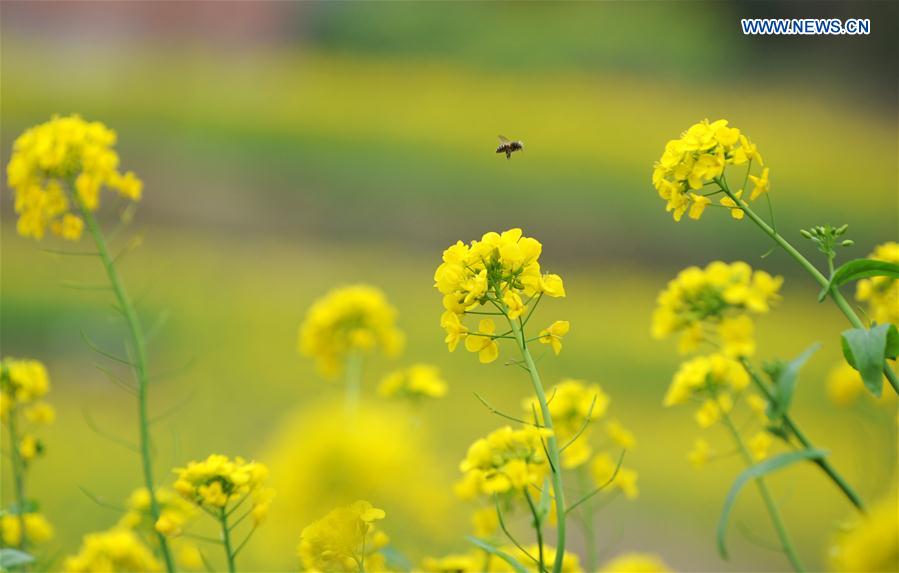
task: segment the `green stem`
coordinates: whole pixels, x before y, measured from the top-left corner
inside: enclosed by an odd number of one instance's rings
[[[777,534],[780,540],[782,548],[790,561],[794,570],[798,572],[804,571],[804,568],[786,529],[780,512],[763,478],[758,476],[755,481],[761,496],[766,506]],[[722,419],[730,431],[741,454],[748,467],[754,464],[752,457],[730,417],[729,413],[722,411]]]
[[[581,513],[583,522],[585,543],[586,559],[586,571],[596,571],[597,552],[595,540],[593,504],[591,498],[583,502],[583,507]],[[589,477],[586,472],[586,465],[582,465],[577,472],[580,486],[585,492],[589,487]]]
[[[557,541],[556,553],[552,573],[561,573],[566,539],[565,506],[559,447],[553,428],[553,424],[542,383],[534,361],[528,349],[526,339],[517,320],[509,320],[511,326],[526,366],[531,378],[532,384],[540,406],[544,427],[553,433],[547,438],[547,448],[552,471],[552,481],[557,521]]]
[[[362,356],[357,352],[353,352],[348,355],[345,366],[345,403],[346,413],[349,418],[355,418],[358,413],[360,401],[362,376]]]
[[[717,181],[721,188],[734,202],[740,206],[748,217],[795,260],[823,287],[828,286],[829,280],[814,265],[749,207],[748,203],[735,196],[728,187],[726,180],[722,178]],[[855,328],[864,328],[866,327],[836,286],[833,286],[828,293],[838,308]],[[899,394],[899,377],[886,365],[883,371],[893,389]]]
[[[95,243],[101,260],[112,288],[128,327],[133,353],[131,365],[137,381],[137,392],[140,452],[142,463],[144,483],[149,493],[151,515],[154,523],[159,519],[160,513],[153,476],[150,436],[148,418],[148,377],[145,341],[139,317],[129,296],[111,256],[104,236],[92,211],[87,209],[75,191],[70,194],[78,206]],[[158,532],[154,532],[168,572],[172,573],[176,570],[166,537]]]
[[[220,511],[219,517],[222,531],[222,540],[228,566],[229,573],[236,573],[235,556],[232,550],[230,535],[230,530],[227,521],[228,518],[224,506]]]
[[[21,457],[17,419],[18,411],[14,405],[8,413],[8,426],[10,446],[9,448],[11,461],[12,471],[14,479],[14,493],[16,501],[18,518],[20,529],[20,539],[18,548],[24,551],[27,549],[27,536],[25,519],[26,505],[25,480],[25,464]]]
[[[524,494],[533,517],[534,528],[535,528],[538,547],[538,558],[539,572],[542,573],[546,572],[544,557],[544,547],[541,518],[538,514],[537,509],[527,489],[525,489]]]
[[[821,458],[814,461],[840,489],[856,508],[863,513],[866,511],[863,501],[859,495],[837,471],[826,458]],[[759,389],[769,402],[773,403],[775,397],[746,357],[740,359],[744,368],[750,376],[755,386]],[[788,413],[784,413],[782,419],[785,426],[806,450],[816,448],[792,419]]]

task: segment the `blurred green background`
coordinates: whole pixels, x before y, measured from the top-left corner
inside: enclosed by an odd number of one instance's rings
[[[673,224],[648,179],[665,142],[699,119],[727,118],[757,142],[770,169],[778,228],[798,243],[800,226],[849,223],[857,257],[897,235],[897,6],[893,3],[740,3],[668,2],[488,3],[2,2],[0,153],[4,166],[17,133],[55,113],[79,113],[117,129],[123,166],[136,171],[147,184],[134,229],[144,245],[124,260],[124,272],[148,324],[162,313],[170,318],[151,350],[153,369],[169,373],[152,390],[155,411],[183,405],[155,427],[159,481],[168,482],[167,468],[215,452],[253,457],[307,477],[318,489],[301,507],[278,507],[241,560],[247,570],[295,569],[294,547],[305,521],[347,498],[381,495],[396,548],[416,560],[426,554],[466,549],[467,507],[454,502],[450,488],[469,442],[502,423],[474,399],[475,389],[506,410],[516,410],[529,385],[519,372],[499,365],[481,366],[465,350],[447,354],[438,320],[441,307],[431,279],[444,246],[517,225],[544,243],[543,267],[564,276],[569,297],[541,308],[543,319],[569,318],[573,327],[560,358],[542,360],[545,381],[574,377],[599,382],[612,398],[612,414],[634,430],[640,443],[627,462],[640,471],[640,499],[615,501],[602,511],[598,525],[605,556],[632,549],[654,551],[682,571],[775,571],[787,568],[785,558],[731,531],[731,562],[717,558],[713,531],[722,500],[740,466],[728,461],[697,472],[684,458],[698,432],[689,409],[664,410],[660,401],[678,361],[674,342],[652,342],[647,331],[656,293],[683,265],[741,259],[787,277],[783,302],[758,324],[760,358],[793,357],[815,340],[825,344],[802,375],[795,416],[868,500],[885,489],[896,459],[895,418],[880,408],[837,409],[824,396],[824,375],[839,358],[838,332],[847,326],[833,307],[815,303],[815,288],[779,250],[762,259],[770,246],[753,227],[712,210],[700,222]],[[49,366],[59,421],[44,434],[50,452],[34,469],[32,490],[59,531],[53,547],[69,554],[85,532],[109,527],[118,517],[81,494],[79,485],[118,503],[139,482],[137,459],[90,429],[86,417],[111,432],[133,436],[132,399],[107,383],[78,332],[115,349],[124,333],[102,295],[64,289],[61,281],[102,279],[96,260],[47,254],[54,240],[38,244],[15,236],[12,199],[3,187],[0,334],[3,355],[37,357]],[[326,431],[315,424],[340,396],[339,386],[323,382],[296,349],[296,329],[310,303],[334,285],[365,281],[383,288],[397,308],[410,341],[401,361],[372,363],[366,371],[367,402],[379,377],[400,364],[423,361],[439,365],[452,389],[444,402],[388,415],[418,419],[415,431],[394,436],[426,469],[397,456],[364,476],[336,476],[302,456]],[[772,480],[802,554],[813,569],[823,566],[828,536],[850,509],[816,470],[797,467]],[[874,34],[866,37],[743,37],[738,18],[745,17],[870,17]],[[774,538],[753,491],[747,491],[734,518],[772,543]],[[526,149],[509,161],[493,153],[498,133],[524,140]],[[295,467],[282,463],[285,444],[295,445]],[[402,502],[408,483],[416,482],[414,503]]]

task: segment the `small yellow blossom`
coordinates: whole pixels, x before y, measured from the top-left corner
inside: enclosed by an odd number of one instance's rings
[[[567,321],[555,321],[548,327],[539,333],[539,343],[550,345],[554,353],[557,355],[561,352],[562,346],[562,338],[570,331],[570,323]]]
[[[768,453],[773,443],[772,437],[766,431],[760,431],[755,434],[749,440],[747,445],[754,461],[758,462],[768,457]]]
[[[366,501],[358,501],[350,505],[334,509],[321,519],[305,527],[301,533],[298,553],[303,570],[330,572],[385,571],[385,558],[379,551],[388,544],[389,538],[374,524],[385,517],[385,512]]]
[[[388,302],[382,291],[369,285],[354,285],[333,290],[313,304],[308,311],[299,331],[299,349],[302,354],[314,358],[320,371],[328,377],[335,377],[342,372],[349,357],[356,353],[371,353],[379,349],[388,356],[397,356],[402,349],[405,335],[395,326],[397,312]]]
[[[763,194],[768,192],[770,188],[769,177],[769,168],[765,167],[762,171],[761,176],[750,175],[749,178],[754,185],[752,192],[751,190],[750,200],[753,201]]]
[[[695,440],[693,448],[688,454],[688,460],[694,467],[699,468],[704,467],[714,453],[714,451],[709,443],[705,439],[699,438]]]
[[[761,421],[765,421],[767,418],[768,401],[764,398],[755,393],[747,395],[746,400],[747,404],[752,411],[756,414]]]
[[[752,356],[755,352],[756,348],[756,344],[754,334],[754,323],[750,317],[745,315],[741,315],[731,318],[726,318],[722,319],[719,327],[719,333],[724,354],[735,358]]]
[[[711,388],[717,391],[728,390],[739,392],[748,386],[750,380],[748,374],[740,363],[728,357],[718,354],[707,356],[700,356],[683,363],[675,374],[664,399],[663,405],[670,406],[686,403],[690,397],[697,393],[702,394]]]
[[[42,446],[34,436],[30,435],[24,435],[20,441],[18,448],[20,457],[26,462],[35,458],[38,454],[42,452]]]
[[[442,378],[437,368],[431,365],[423,364],[415,364],[405,369],[396,371],[384,378],[378,388],[378,393],[385,397],[403,397],[415,400],[423,398],[441,398],[447,393],[447,384]]]
[[[733,200],[731,197],[725,197],[720,200],[720,205],[730,208],[730,212],[733,219],[739,220],[743,219],[745,214],[744,211],[738,202]],[[738,200],[742,198],[743,191],[740,190],[733,194]]]
[[[55,419],[55,410],[52,405],[43,402],[39,402],[26,408],[23,412],[25,419],[29,422],[36,424],[51,424]]]
[[[543,440],[551,434],[548,430],[529,426],[516,430],[505,426],[476,441],[469,447],[466,457],[459,466],[464,475],[463,482],[467,484],[468,491],[473,494],[481,493],[489,496],[514,490],[521,490],[529,486],[540,485],[549,468],[544,452]],[[462,493],[462,489],[457,488],[457,493]]]
[[[482,319],[479,324],[478,333],[469,333],[465,340],[465,348],[470,352],[479,354],[479,361],[483,364],[491,363],[497,359],[499,354],[499,348],[494,338],[496,331],[495,323],[490,319]]]
[[[263,483],[268,475],[268,469],[264,465],[254,462],[247,462],[239,457],[232,460],[222,455],[213,454],[203,461],[192,461],[184,468],[179,468],[174,471],[178,476],[174,486],[175,490],[190,502],[200,507],[217,512],[223,509],[233,501],[237,501],[264,488]],[[253,506],[259,503],[269,503],[271,498],[262,498],[257,495],[252,495],[251,502]]]
[[[899,325],[899,279],[883,276],[860,279],[857,284],[855,299],[866,304],[868,316],[875,322],[880,324],[889,323]],[[899,263],[899,242],[887,242],[877,246],[868,258],[895,263]]]
[[[728,165],[740,165],[754,159],[761,165],[762,159],[756,147],[739,129],[728,126],[727,120],[721,119],[713,122],[704,120],[691,126],[679,138],[668,142],[661,157],[654,167],[652,175],[652,183],[661,198],[666,201],[666,211],[671,212],[675,221],[679,221],[688,210],[690,219],[699,219],[705,209],[711,202],[707,197],[695,192],[710,185],[719,186],[719,181]],[[768,169],[764,168],[761,177],[750,176],[755,186],[749,199],[754,200],[768,189]],[[743,218],[743,209],[736,208],[731,211],[734,218]],[[729,203],[721,200],[725,206],[738,207],[728,199]]]
[[[513,320],[518,319],[523,313],[526,308],[520,296],[515,292],[510,290],[505,293],[502,300],[506,307],[509,318]]]
[[[723,415],[727,414],[733,409],[733,401],[729,394],[723,393],[718,395],[713,399],[710,398],[705,400],[700,408],[695,412],[695,419],[698,425],[702,428],[706,428],[710,427],[719,421]]]
[[[81,548],[77,554],[66,559],[64,565],[64,570],[68,573],[92,573],[96,572],[113,573],[122,573],[139,571],[151,573],[161,571],[162,567],[149,548],[145,546],[133,531],[118,527],[105,532],[88,534],[84,538]]]
[[[17,229],[20,235],[41,240],[48,229],[68,240],[79,240],[84,223],[77,213],[83,208],[94,212],[99,206],[100,193],[103,188],[117,191],[122,197],[135,201],[141,198],[142,182],[131,172],[118,172],[119,158],[113,147],[116,142],[116,133],[99,122],[88,122],[76,115],[62,117],[56,116],[49,121],[26,130],[16,139],[7,169],[8,186],[15,191],[15,210],[18,215]],[[71,205],[76,197],[78,205]]]
[[[671,569],[657,556],[651,554],[631,553],[627,553],[618,556],[603,564],[600,568],[598,573],[671,573]]]
[[[610,398],[599,385],[573,379],[564,379],[548,390],[548,395],[552,397],[548,405],[557,438],[561,444],[569,444],[561,454],[561,465],[567,469],[578,467],[589,459],[593,451],[589,441],[593,428],[591,422],[604,416],[608,408]],[[540,405],[536,398],[530,398],[523,401],[523,410],[528,419],[535,415],[537,423],[544,424]],[[576,441],[570,442],[578,432],[582,432]]]
[[[613,442],[621,448],[627,450],[633,450],[636,446],[636,439],[633,433],[625,428],[618,420],[610,420],[606,425],[606,432]]]
[[[846,524],[835,536],[830,547],[828,557],[832,571],[850,573],[876,573],[890,571],[899,571],[899,519],[897,519],[897,488],[895,480],[890,486],[890,491],[887,496],[876,503],[865,517],[858,518],[853,522]]]
[[[43,514],[32,512],[20,516],[16,514],[6,513],[0,517],[0,539],[5,547],[19,547],[22,541],[21,530],[22,520],[24,523],[26,536],[28,544],[43,544],[52,539],[54,535],[54,530]]]
[[[637,498],[639,494],[639,489],[637,486],[638,475],[636,471],[622,466],[616,471],[617,462],[607,453],[603,452],[596,455],[591,466],[591,471],[596,485],[600,487],[610,485],[623,493],[627,499],[632,500]],[[609,480],[613,481],[609,485]]]

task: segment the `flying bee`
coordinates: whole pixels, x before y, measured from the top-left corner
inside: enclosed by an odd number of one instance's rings
[[[505,153],[508,159],[510,159],[513,152],[523,150],[523,141],[511,141],[499,134],[500,145],[496,148],[496,153]]]

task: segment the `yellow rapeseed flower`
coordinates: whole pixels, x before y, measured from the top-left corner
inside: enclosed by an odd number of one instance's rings
[[[899,324],[899,279],[882,276],[878,276],[859,280],[856,287],[856,300],[867,304],[867,315],[874,321],[881,324],[886,323]],[[869,254],[869,258],[895,263],[899,263],[899,242],[888,242],[877,246],[873,252]]]
[[[378,388],[378,393],[385,397],[402,397],[414,400],[425,398],[441,398],[447,393],[447,385],[441,376],[439,370],[434,366],[426,364],[415,364],[407,368],[393,372],[384,378]]]
[[[709,443],[705,439],[697,438],[692,449],[687,456],[690,463],[697,468],[702,468],[711,458],[714,453],[714,451]]]
[[[660,197],[666,201],[666,211],[671,212],[675,221],[679,221],[688,210],[690,218],[699,219],[711,200],[700,191],[712,184],[717,185],[718,178],[722,177],[728,166],[744,164],[753,159],[763,166],[762,159],[755,145],[736,128],[728,127],[728,120],[720,119],[713,122],[705,120],[693,125],[684,132],[680,138],[668,142],[661,157],[654,167],[652,182]],[[750,175],[754,186],[749,200],[754,200],[769,189],[768,168],[764,168],[760,177]],[[733,218],[742,218],[744,212],[729,198],[720,203],[732,208]]]
[[[639,494],[639,489],[637,485],[638,474],[635,470],[622,466],[616,471],[617,464],[613,457],[604,451],[595,456],[591,466],[591,471],[596,485],[600,487],[605,486],[610,486],[622,492],[628,500],[636,499]],[[610,485],[608,480],[612,480]]]
[[[602,565],[599,570],[599,573],[671,573],[671,570],[657,555],[636,553],[626,553],[616,557]]]
[[[435,288],[443,295],[444,312],[439,323],[445,329],[448,348],[453,351],[462,339],[466,338],[466,348],[472,352],[477,352],[482,363],[493,362],[498,356],[499,350],[494,337],[496,330],[495,325],[488,319],[481,320],[478,332],[473,332],[460,320],[468,312],[483,312],[474,310],[483,305],[486,312],[505,316],[510,320],[522,320],[530,314],[529,310],[542,296],[565,297],[566,292],[560,275],[543,273],[539,261],[542,250],[542,244],[535,239],[523,236],[521,229],[514,228],[501,233],[489,232],[468,244],[459,241],[444,251],[441,263],[434,273]],[[553,344],[554,348],[562,348],[560,344]]]
[[[18,514],[4,513],[0,519],[0,539],[5,547],[19,547],[22,541],[21,530],[22,520],[24,523],[26,536],[28,543],[41,544],[51,540],[54,535],[54,529],[44,515],[34,512],[29,512],[20,517]]]
[[[561,351],[562,345],[562,338],[570,331],[570,323],[567,321],[555,321],[548,327],[540,332],[538,341],[542,344],[549,344],[554,352],[557,356]]]
[[[681,333],[680,349],[682,353],[691,352],[698,348],[699,344],[706,341],[720,346],[726,355],[734,357],[751,356],[755,350],[753,315],[768,312],[771,303],[779,299],[778,292],[783,281],[782,277],[773,277],[764,271],[755,271],[745,262],[726,263],[715,260],[703,269],[696,267],[688,267],[680,272],[657,297],[657,305],[653,315],[651,332],[654,338],[661,339],[675,333]]]
[[[321,519],[307,526],[302,530],[298,553],[304,571],[341,572],[385,571],[386,562],[380,550],[388,544],[389,538],[374,524],[385,517],[385,512],[366,501],[357,501],[352,504],[334,509]]]
[[[125,528],[117,527],[104,532],[88,534],[84,538],[79,552],[65,560],[64,569],[67,573],[92,573],[96,572],[113,573],[128,573],[137,571],[150,573],[163,570],[161,566],[148,547],[144,545],[134,532]]]
[[[388,356],[396,356],[401,352],[404,342],[404,335],[396,326],[396,309],[388,303],[383,291],[368,285],[355,285],[332,290],[312,305],[299,329],[299,349],[302,354],[314,358],[320,371],[328,377],[335,377],[343,371],[350,355],[370,353],[379,350]]]
[[[79,215],[81,207],[94,212],[99,206],[101,189],[107,188],[130,200],[138,201],[142,193],[142,182],[131,172],[118,172],[119,158],[114,149],[116,134],[101,123],[84,121],[78,114],[64,117],[54,116],[51,120],[28,129],[15,140],[7,171],[8,186],[15,191],[15,210],[18,215],[17,229],[20,235],[41,240],[48,228],[55,234],[69,240],[79,240],[83,227],[83,222]],[[81,206],[71,205],[76,196]]]
[[[871,508],[866,516],[858,518],[853,522],[846,524],[833,539],[828,555],[830,567],[833,571],[849,573],[870,573],[891,571],[899,571],[899,519],[897,519],[897,485],[893,480],[888,495]]]
[[[472,486],[471,489],[457,488],[457,493],[483,494],[491,497],[495,493],[504,493],[512,491],[520,491],[527,487],[541,484],[549,469],[544,450],[543,440],[551,434],[548,430],[531,426],[527,426],[517,430],[505,426],[476,441],[469,447],[466,457],[460,464],[460,470],[465,474],[463,482]]]
[[[268,470],[265,465],[255,462],[247,462],[238,456],[232,460],[222,455],[214,454],[201,461],[190,461],[186,467],[173,470],[178,476],[173,488],[187,500],[197,506],[217,513],[223,510],[231,503],[249,496],[251,508],[260,503],[269,505],[271,498],[263,484],[268,476]]]

